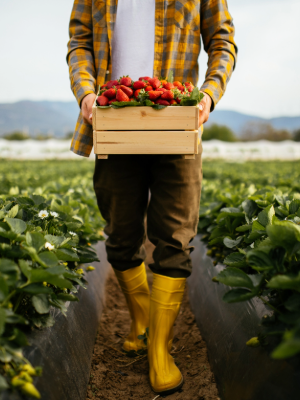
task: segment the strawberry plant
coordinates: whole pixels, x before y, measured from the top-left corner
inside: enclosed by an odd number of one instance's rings
[[[40,368],[33,368],[22,354],[22,348],[28,344],[26,334],[31,328],[39,329],[53,325],[54,321],[51,312],[51,307],[59,308],[63,315],[67,313],[66,302],[79,300],[76,295],[79,285],[86,289],[85,271],[81,268],[81,264],[99,260],[91,245],[99,240],[103,239],[102,232],[103,222],[99,214],[92,186],[92,165],[87,162],[61,162],[56,161],[40,162],[23,162],[2,161],[0,168],[1,181],[0,192],[0,371],[0,389],[15,388],[27,395],[36,398],[41,398],[33,383],[33,377],[41,373]],[[93,267],[88,267],[86,271],[93,270]]]
[[[300,209],[299,162],[281,162],[233,164],[218,162],[209,163],[205,166],[202,199],[200,211],[199,231],[205,234],[201,239],[208,243],[208,254],[216,259],[214,263],[221,262],[228,266],[212,280],[225,284],[231,288],[222,299],[228,303],[245,301],[257,297],[268,306],[272,314],[263,318],[262,324],[263,328],[259,333],[257,338],[249,338],[247,345],[266,344],[268,336],[278,336],[280,341],[271,354],[273,358],[287,358],[300,353]]]
[[[166,79],[159,78],[141,77],[137,81],[133,81],[130,77],[126,76],[122,77],[118,80],[112,80],[99,87],[98,94],[96,100],[96,106],[102,108],[116,108],[132,106],[150,106],[155,109],[159,110],[169,106],[195,106],[201,101],[204,96],[191,82],[182,83],[178,81],[173,82],[173,74],[172,70]]]

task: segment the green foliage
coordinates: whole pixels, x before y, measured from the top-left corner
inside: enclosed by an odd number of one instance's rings
[[[297,142],[300,142],[300,129],[297,129],[293,134],[293,140]]]
[[[272,353],[272,358],[287,358],[300,353],[300,188],[299,180],[300,162],[262,162],[239,164],[232,164],[218,161],[204,165],[204,178],[200,212],[199,231],[204,233],[203,240],[208,242],[208,254],[215,258],[215,263],[220,262],[228,266],[216,276],[212,281],[222,283],[232,288],[224,295],[223,300],[229,303],[245,301],[258,297],[274,312],[273,316],[262,320],[263,331],[258,335],[258,342],[265,344],[265,337],[269,335],[279,335],[281,342]]]
[[[14,132],[8,133],[3,136],[4,139],[13,141],[14,140],[20,141],[25,140],[31,139],[30,138],[30,136],[26,133],[18,131],[16,131]]]
[[[216,140],[220,140],[228,142],[236,142],[237,140],[236,136],[230,128],[226,126],[215,124],[210,125],[212,126],[206,127],[205,126],[204,131],[202,136],[202,140],[205,141],[216,139]]]
[[[36,391],[34,387],[25,386],[26,380],[23,379],[22,370],[27,362],[22,355],[22,347],[27,345],[26,332],[30,327],[40,328],[52,326],[54,322],[50,312],[52,307],[59,308],[64,315],[67,311],[66,302],[79,300],[76,295],[78,285],[85,287],[84,271],[79,268],[80,264],[97,260],[97,255],[90,245],[103,238],[102,233],[103,221],[99,213],[92,186],[93,163],[76,160],[76,161],[21,162],[3,161],[0,165],[0,368],[0,390],[14,386],[27,393]]]

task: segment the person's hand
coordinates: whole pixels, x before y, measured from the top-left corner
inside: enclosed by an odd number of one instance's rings
[[[92,125],[92,107],[94,103],[96,96],[96,94],[92,93],[90,93],[84,97],[81,103],[81,110],[83,119],[86,124],[88,124]]]
[[[204,94],[204,97],[201,101],[199,105],[199,129],[201,125],[208,121],[209,116],[211,107],[212,101],[211,97],[206,93],[204,92],[200,92]]]

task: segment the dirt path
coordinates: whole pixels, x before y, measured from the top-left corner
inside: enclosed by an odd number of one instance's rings
[[[107,281],[106,288],[106,304],[102,317],[94,349],[90,378],[86,400],[99,399],[111,400],[122,399],[151,400],[163,398],[160,396],[156,396],[151,390],[149,385],[147,356],[139,360],[126,357],[121,350],[123,339],[129,333],[130,319],[125,300],[115,277],[112,272]],[[219,400],[215,381],[208,362],[206,346],[197,327],[189,305],[187,294],[185,294],[181,310],[176,322],[172,353],[184,377],[185,383],[180,392],[168,396],[167,400]],[[152,279],[151,272],[147,270],[150,286]]]

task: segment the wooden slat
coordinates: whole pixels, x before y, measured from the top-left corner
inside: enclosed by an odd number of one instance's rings
[[[198,129],[199,109],[198,107],[168,107],[162,110],[155,110],[150,107],[129,107],[117,109],[110,108],[108,109],[102,109],[94,107],[92,111],[96,113],[96,117],[93,120],[93,128],[97,130],[186,130],[184,129],[193,130]]]
[[[195,150],[195,138],[198,134],[198,131],[194,130],[190,131],[96,131],[96,147],[97,154],[177,154],[194,154]]]

